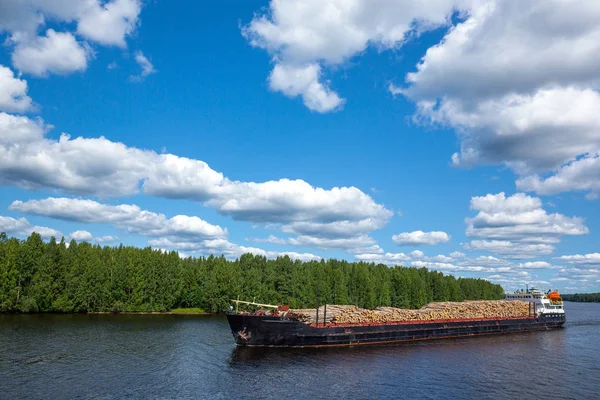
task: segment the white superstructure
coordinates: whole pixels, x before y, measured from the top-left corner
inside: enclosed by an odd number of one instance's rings
[[[562,299],[557,291],[545,293],[540,290],[535,288],[531,288],[524,291],[522,290],[505,294],[505,300],[517,300],[533,303],[533,312],[538,315],[547,314],[565,314],[564,305]]]

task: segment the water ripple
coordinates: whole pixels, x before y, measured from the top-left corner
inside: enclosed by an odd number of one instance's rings
[[[600,304],[568,303],[568,321],[564,330],[384,346],[331,349],[263,349],[234,347],[225,318],[163,315],[0,315],[0,398],[55,399],[269,399],[346,398],[350,399],[391,398],[476,398],[549,397],[556,399],[595,399],[600,388],[600,346],[596,345],[600,321]]]

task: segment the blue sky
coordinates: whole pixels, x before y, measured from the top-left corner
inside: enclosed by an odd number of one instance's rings
[[[600,24],[592,16],[600,14],[596,2],[576,1],[565,14],[560,2],[443,1],[424,10],[417,2],[318,1],[190,3],[186,12],[166,1],[90,0],[62,4],[33,0],[0,7],[0,93],[0,229],[21,238],[34,231],[110,245],[127,244],[179,250],[182,255],[224,254],[232,259],[247,251],[272,257],[284,254],[303,259],[338,258],[427,267],[460,276],[482,277],[512,289],[529,283],[570,292],[600,289],[600,257],[598,246],[600,174],[600,95],[597,90]]]

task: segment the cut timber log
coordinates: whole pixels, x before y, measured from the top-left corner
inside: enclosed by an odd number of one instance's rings
[[[493,301],[485,301],[446,302],[433,302],[417,310],[405,309],[390,307],[380,307],[374,310],[365,309],[350,305],[327,305],[327,312],[325,322],[323,319],[324,307],[319,307],[319,323],[353,324],[358,323],[376,323],[437,320],[444,319],[462,319],[524,317],[529,316],[529,306],[528,302],[503,300]],[[317,315],[316,309],[290,309],[288,315],[306,323],[315,324]]]

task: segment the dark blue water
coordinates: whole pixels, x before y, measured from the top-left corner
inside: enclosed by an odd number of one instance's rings
[[[222,399],[403,398],[411,399],[454,398],[502,399],[507,398],[566,399],[600,399],[600,304],[566,303],[568,322],[563,330],[373,347],[307,350],[249,349],[235,348],[225,318],[163,315],[0,315],[0,399],[106,399],[121,398],[144,399]]]

